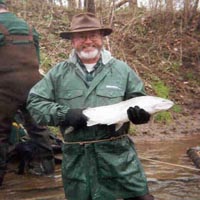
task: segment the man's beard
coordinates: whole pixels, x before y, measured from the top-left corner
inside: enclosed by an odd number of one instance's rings
[[[100,52],[100,50],[96,48],[94,50],[89,52],[85,52],[81,50],[82,51],[76,51],[78,56],[79,56],[79,58],[87,60],[96,58]]]

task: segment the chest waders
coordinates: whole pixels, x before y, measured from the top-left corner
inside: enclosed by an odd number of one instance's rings
[[[9,135],[11,131],[12,123],[15,114],[18,108],[26,103],[26,99],[29,91],[34,84],[41,79],[38,69],[39,63],[34,44],[32,31],[30,29],[29,35],[12,35],[8,32],[7,28],[0,24],[0,30],[4,35],[5,37],[3,46],[0,46],[0,185],[1,185],[5,171],[6,167],[6,157],[8,149],[8,143]]]

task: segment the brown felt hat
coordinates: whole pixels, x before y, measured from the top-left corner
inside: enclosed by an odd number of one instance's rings
[[[111,34],[113,30],[109,27],[103,27],[100,22],[93,13],[92,13],[86,12],[88,13],[82,13],[74,16],[72,19],[71,25],[69,31],[61,32],[59,36],[65,39],[70,39],[73,32],[74,33],[83,32],[87,31],[100,30],[102,31],[104,37],[105,36]]]

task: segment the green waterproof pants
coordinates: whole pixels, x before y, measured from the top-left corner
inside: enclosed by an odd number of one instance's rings
[[[121,139],[110,141],[85,144],[63,144],[63,151],[62,174],[64,188],[66,197],[69,200],[103,200],[101,199],[109,200],[113,200],[133,197],[142,196],[148,193],[147,181],[143,170],[132,142],[128,137],[126,137]]]

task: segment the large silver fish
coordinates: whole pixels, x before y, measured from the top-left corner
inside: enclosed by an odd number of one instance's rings
[[[87,126],[92,126],[98,124],[105,124],[107,125],[116,124],[116,129],[118,129],[124,122],[128,122],[129,121],[127,113],[127,109],[130,107],[138,106],[146,111],[151,114],[170,109],[174,104],[172,101],[158,97],[152,96],[140,96],[142,97],[137,97],[118,103],[110,105],[91,108],[88,108],[83,111],[83,114],[88,117]]]

